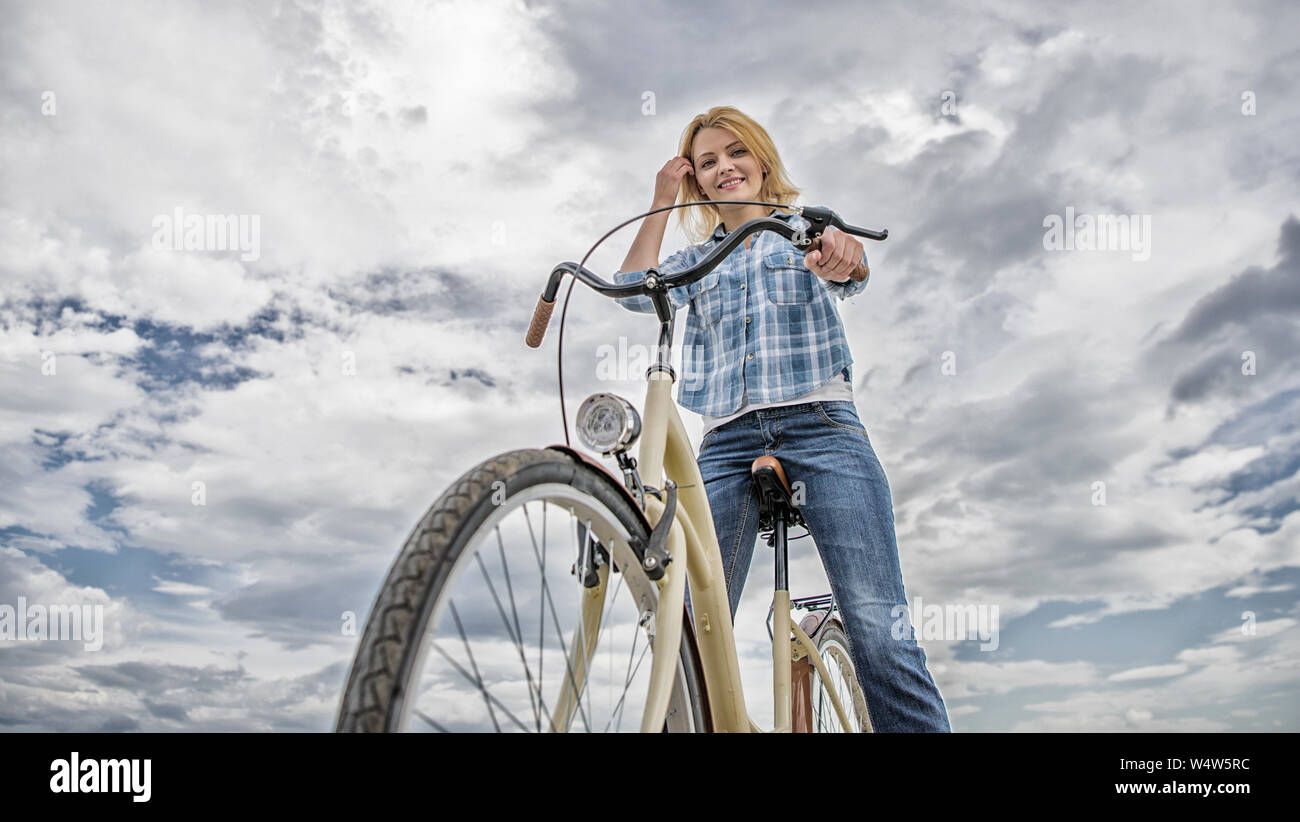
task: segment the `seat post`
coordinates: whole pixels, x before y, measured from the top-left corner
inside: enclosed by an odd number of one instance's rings
[[[772,653],[773,658],[775,732],[788,732],[792,731],[791,718],[792,659],[793,655],[790,625],[790,598],[788,586],[787,525],[792,521],[797,524],[802,520],[792,501],[793,492],[779,460],[770,454],[755,458],[751,466],[751,473],[758,490],[760,509],[760,527],[770,520],[773,530],[770,544],[775,550],[774,564],[775,588],[773,599]]]
[[[787,529],[786,519],[784,510],[777,510],[774,516],[774,536],[775,559],[774,563],[775,573],[775,591],[788,590]]]
[[[788,590],[786,511],[784,506],[778,505],[774,513],[773,534],[775,576],[773,646],[774,732],[787,733],[792,731],[792,711],[791,694],[793,674],[790,624],[790,596]]]

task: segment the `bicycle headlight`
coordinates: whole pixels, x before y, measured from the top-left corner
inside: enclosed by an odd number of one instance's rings
[[[604,456],[628,448],[641,434],[641,421],[635,408],[628,402],[617,395],[606,393],[596,393],[586,399],[577,411],[577,434],[584,445]]]

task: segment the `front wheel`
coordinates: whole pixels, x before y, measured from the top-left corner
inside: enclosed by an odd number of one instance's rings
[[[410,535],[388,575],[370,615],[346,684],[337,723],[337,731],[531,732],[639,730],[647,695],[652,641],[658,616],[659,588],[644,574],[636,548],[650,536],[645,520],[611,477],[559,450],[541,449],[509,452],[485,461],[464,474],[435,502]],[[664,730],[694,732],[711,730],[703,679],[689,620],[684,618],[679,658]]]

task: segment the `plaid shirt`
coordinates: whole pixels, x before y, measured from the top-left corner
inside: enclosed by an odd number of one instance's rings
[[[843,369],[851,385],[853,360],[832,294],[842,300],[863,290],[868,281],[835,283],[816,276],[803,262],[803,253],[785,238],[767,230],[751,237],[752,249],[738,246],[710,274],[688,287],[671,289],[669,299],[677,309],[690,302],[682,356],[684,371],[677,402],[684,408],[705,416],[722,416],[738,411],[744,402],[769,403],[800,397],[826,384]],[[658,266],[660,274],[671,275],[695,264],[727,235],[721,222],[710,239],[675,252]],[[642,313],[654,313],[648,296],[617,299],[625,308]],[[646,271],[615,273],[614,282],[622,284],[642,279]],[[772,214],[796,227],[808,228],[809,223],[797,214]]]

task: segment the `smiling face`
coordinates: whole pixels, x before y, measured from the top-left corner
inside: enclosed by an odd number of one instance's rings
[[[764,170],[760,162],[736,135],[722,128],[710,127],[701,130],[696,136],[693,147],[694,178],[707,199],[716,201],[757,199],[763,183]]]

